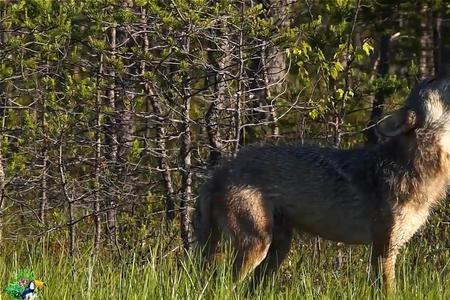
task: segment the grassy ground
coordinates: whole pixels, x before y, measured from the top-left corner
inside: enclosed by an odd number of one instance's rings
[[[57,300],[70,299],[196,299],[382,299],[383,295],[371,286],[367,272],[369,256],[367,247],[351,247],[337,246],[322,242],[320,251],[313,251],[314,247],[312,242],[306,243],[298,241],[295,247],[276,278],[271,278],[250,296],[246,292],[245,284],[233,290],[229,268],[225,262],[216,266],[215,276],[211,271],[201,272],[194,256],[183,256],[175,251],[171,253],[162,253],[156,248],[143,259],[132,253],[121,261],[104,255],[97,257],[87,253],[71,258],[61,252],[49,250],[41,246],[33,249],[28,245],[15,252],[4,251],[0,257],[0,285],[4,287],[18,268],[30,268],[48,284],[41,294],[41,299]],[[396,299],[450,299],[449,253],[444,249],[439,250],[426,245],[418,246],[414,240],[402,253],[397,264],[398,284]],[[3,292],[0,299],[9,299]]]

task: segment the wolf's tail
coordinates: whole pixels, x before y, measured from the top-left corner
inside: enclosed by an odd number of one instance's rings
[[[193,232],[196,243],[202,251],[204,256],[209,256],[215,249],[218,242],[217,237],[217,225],[213,219],[211,206],[212,202],[212,194],[210,184],[206,184],[201,190],[198,198],[195,205],[195,209],[193,217]]]

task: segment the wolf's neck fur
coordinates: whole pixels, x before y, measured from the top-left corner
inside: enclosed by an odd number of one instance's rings
[[[410,136],[400,137],[391,143],[390,147],[397,147],[393,150],[400,154],[395,160],[400,170],[403,169],[403,172],[393,172],[390,179],[388,177],[388,184],[392,192],[391,195],[396,195],[398,199],[391,199],[400,203],[406,202],[413,203],[422,206],[424,205],[433,206],[445,197],[450,181],[450,154],[443,148],[439,137],[442,137],[440,130],[418,130]]]

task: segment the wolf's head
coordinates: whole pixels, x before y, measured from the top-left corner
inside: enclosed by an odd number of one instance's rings
[[[420,83],[412,90],[403,107],[393,112],[389,115],[379,122],[377,129],[380,134],[386,137],[395,137],[403,135],[409,135],[414,136],[433,135],[438,143],[448,152],[450,152],[450,77],[429,80],[426,80]]]

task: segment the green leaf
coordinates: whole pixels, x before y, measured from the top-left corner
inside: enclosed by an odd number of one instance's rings
[[[365,52],[368,57],[372,52],[373,52],[374,48],[368,41],[365,41],[362,46],[363,51]]]

